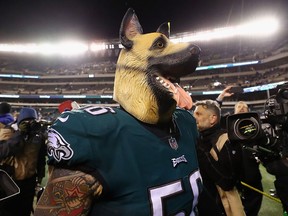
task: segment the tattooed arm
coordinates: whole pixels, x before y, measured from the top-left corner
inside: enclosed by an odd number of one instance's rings
[[[37,204],[35,211],[35,216],[59,216],[64,215],[83,216],[88,215],[91,205],[92,201],[96,196],[100,196],[102,192],[102,185],[92,176],[88,174],[78,171],[63,169],[56,168],[52,170],[50,175],[45,189],[40,199]]]

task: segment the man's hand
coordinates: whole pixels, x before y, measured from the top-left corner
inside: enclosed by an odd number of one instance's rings
[[[30,123],[27,121],[24,121],[20,122],[20,123],[18,127],[20,132],[25,135],[29,133],[30,129]]]
[[[235,93],[231,93],[230,91],[233,86],[227,86],[218,96],[216,100],[220,102],[222,102],[225,97],[229,97],[233,95]]]

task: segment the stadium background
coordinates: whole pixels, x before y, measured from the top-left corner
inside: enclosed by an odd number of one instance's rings
[[[121,48],[117,39],[100,42],[105,44],[104,48],[95,52],[88,51],[79,56],[62,57],[4,52],[0,52],[0,100],[10,102],[15,110],[23,106],[32,106],[38,109],[41,115],[52,118],[58,115],[57,105],[62,102],[69,99],[77,101],[80,105],[93,104],[107,104],[113,106],[118,105],[112,100],[114,75],[118,55]],[[288,68],[288,39],[286,32],[281,32],[275,36],[260,38],[235,38],[223,40],[203,41],[195,42],[202,48],[201,62],[195,73],[183,78],[180,83],[183,88],[191,94],[193,101],[204,99],[215,99],[220,92],[228,85],[239,86],[243,88],[243,94],[236,94],[230,98],[225,98],[223,105],[223,113],[231,111],[236,101],[241,100],[247,101],[253,111],[263,112],[263,105],[268,98],[276,93],[280,85],[285,83],[288,78],[287,72]],[[175,38],[180,37],[185,33],[175,35]]]
[[[89,104],[95,104],[109,106],[118,106],[112,99],[114,74],[118,55],[121,48],[117,38],[98,41],[105,44],[105,48],[94,52],[86,52],[79,56],[61,57],[36,55],[11,52],[0,52],[0,101],[7,101],[12,105],[13,111],[17,111],[24,106],[33,106],[44,120],[54,120],[59,114],[57,107],[62,102],[69,99],[74,100],[82,106]],[[222,113],[233,112],[234,103],[240,100],[247,101],[251,110],[263,114],[264,106],[268,98],[276,94],[280,86],[288,81],[288,31],[283,28],[276,34],[270,37],[235,37],[222,40],[200,41],[194,42],[202,48],[201,61],[197,71],[190,76],[183,78],[180,83],[183,88],[190,93],[193,101],[205,99],[215,99],[220,92],[228,85],[241,86],[245,91],[224,100]],[[259,216],[274,215],[281,215],[281,205],[265,197]],[[270,188],[274,188],[273,184],[274,176],[268,175],[262,166],[264,191],[268,193]],[[171,35],[175,38],[187,35],[187,31]],[[282,26],[287,26],[287,19]]]

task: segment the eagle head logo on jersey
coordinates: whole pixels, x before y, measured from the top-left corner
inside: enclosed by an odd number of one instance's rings
[[[174,43],[169,40],[170,28],[169,23],[163,23],[156,32],[143,34],[141,26],[133,9],[128,9],[122,21],[120,29],[120,39],[121,43],[124,47],[121,51],[117,62],[114,86],[114,94],[113,98],[127,111],[139,120],[143,122],[151,124],[164,123],[170,121],[173,112],[177,105],[184,108],[192,108],[192,98],[178,85],[180,77],[193,73],[198,65],[200,49],[196,46],[190,43]]]

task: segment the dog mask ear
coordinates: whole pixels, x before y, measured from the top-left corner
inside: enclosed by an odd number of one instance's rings
[[[121,23],[120,30],[120,39],[121,43],[125,48],[129,49],[132,47],[133,43],[132,39],[138,34],[142,34],[143,32],[142,28],[136,15],[133,9],[131,8],[129,8],[123,18]]]
[[[164,34],[168,39],[170,36],[170,22],[166,22],[162,24],[158,27],[157,32],[160,33]]]

